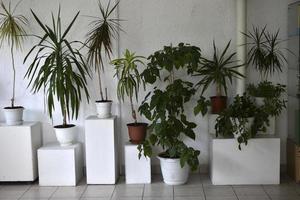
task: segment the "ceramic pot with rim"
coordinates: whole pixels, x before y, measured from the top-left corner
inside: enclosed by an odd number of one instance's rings
[[[24,107],[20,106],[17,106],[13,107],[5,107],[4,109],[4,113],[6,124],[10,126],[18,125],[22,125],[23,123],[23,115]]]
[[[61,146],[71,146],[74,142],[76,138],[76,126],[72,124],[70,124],[66,126],[61,125],[55,126],[54,126],[56,137]]]
[[[148,124],[146,123],[129,123],[128,125],[127,123],[129,137],[132,144],[139,144],[143,142],[145,140],[147,131]]]
[[[104,101],[97,101],[95,102],[96,106],[97,114],[98,118],[107,118],[111,117],[112,114],[111,113],[112,101],[108,100]]]
[[[211,113],[214,114],[220,114],[225,108],[226,110],[227,104],[227,97],[225,96],[212,96],[211,98],[210,96],[211,102]]]
[[[158,158],[160,161],[161,170],[164,182],[169,185],[181,185],[186,183],[188,179],[189,175],[190,168],[186,163],[183,168],[181,167],[179,158],[173,159],[175,158],[166,158],[159,156],[158,157]]]

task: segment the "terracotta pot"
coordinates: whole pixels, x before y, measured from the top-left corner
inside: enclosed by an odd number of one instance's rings
[[[146,123],[129,123],[131,124],[127,124],[128,130],[130,141],[131,143],[135,144],[139,144],[143,142],[145,140],[146,136],[147,128],[148,124]]]
[[[225,96],[212,96],[214,97],[209,97],[211,98],[211,102],[212,110],[211,109],[212,114],[220,114],[227,106],[227,97]]]

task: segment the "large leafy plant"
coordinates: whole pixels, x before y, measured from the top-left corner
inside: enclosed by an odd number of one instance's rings
[[[148,58],[150,62],[142,74],[147,83],[155,83],[158,79],[168,83],[165,89],[154,88],[154,91],[149,93],[146,97],[139,109],[139,112],[152,122],[149,128],[151,133],[148,139],[144,141],[144,143],[138,146],[139,152],[140,152],[139,156],[143,155],[151,157],[153,153],[152,146],[161,146],[164,151],[160,156],[170,158],[179,158],[182,168],[186,163],[190,166],[192,170],[196,170],[199,164],[198,157],[201,151],[199,151],[187,146],[183,141],[184,136],[195,139],[195,133],[193,129],[196,127],[196,124],[187,120],[185,113],[184,107],[196,92],[191,82],[181,80],[176,78],[176,71],[186,71],[186,72],[197,65],[201,56],[200,50],[198,47],[187,45],[180,43],[177,47],[167,46],[162,50],[156,52]]]
[[[22,15],[16,14],[15,12],[18,6],[21,1],[20,0],[14,8],[11,6],[11,2],[9,2],[8,6],[1,2],[0,21],[0,36],[1,46],[5,41],[10,47],[11,58],[13,73],[13,83],[12,90],[11,107],[13,108],[15,105],[15,94],[16,74],[15,59],[14,54],[14,50],[18,50],[21,49],[26,35],[25,27],[28,25],[28,21],[26,17]]]
[[[24,60],[25,63],[30,55],[34,54],[34,58],[27,71],[25,76],[30,80],[28,85],[32,87],[33,94],[45,89],[49,114],[51,118],[56,105],[54,103],[55,97],[60,104],[60,108],[63,119],[63,127],[67,127],[67,119],[73,118],[77,118],[81,101],[83,95],[82,90],[88,101],[89,100],[89,96],[86,77],[89,73],[88,68],[84,59],[78,48],[74,47],[75,42],[69,41],[67,37],[79,14],[78,12],[64,31],[62,31],[60,12],[60,8],[56,20],[52,13],[52,26],[44,24],[42,22],[32,10],[31,11],[37,23],[43,31],[43,35],[36,35],[34,36],[40,40],[28,53]]]
[[[88,53],[88,60],[91,65],[94,66],[95,72],[97,73],[99,84],[100,93],[101,101],[107,100],[107,89],[105,88],[106,97],[104,98],[102,83],[102,72],[104,72],[104,54],[110,59],[113,52],[113,39],[116,39],[118,36],[118,30],[120,30],[120,20],[111,16],[117,8],[119,1],[111,7],[111,0],[110,0],[107,6],[108,7],[104,7],[99,0],[98,4],[100,12],[100,17],[90,17],[94,19],[91,23],[92,29],[88,33],[86,42],[89,48]]]
[[[214,40],[213,45],[213,57],[210,59],[202,57],[200,65],[192,72],[194,76],[199,76],[200,80],[197,84],[197,86],[202,87],[202,95],[206,91],[211,84],[216,84],[216,90],[217,96],[221,96],[223,90],[225,93],[227,96],[227,82],[232,83],[234,78],[243,78],[243,75],[236,70],[243,65],[237,65],[236,62],[238,62],[234,59],[235,53],[228,54],[228,50],[230,46],[231,41],[229,41],[224,49],[220,53],[217,48]]]
[[[136,112],[134,108],[133,102],[133,98],[135,98],[137,102],[138,100],[139,87],[143,86],[145,90],[145,82],[140,75],[138,68],[138,64],[143,66],[145,65],[143,61],[144,57],[140,56],[136,56],[135,53],[131,53],[127,48],[125,52],[123,58],[113,60],[111,63],[115,66],[116,73],[115,76],[117,76],[119,80],[118,79],[117,92],[118,98],[124,102],[125,96],[129,97],[131,108],[132,113],[132,117],[134,120],[136,124],[137,122],[137,117]]]

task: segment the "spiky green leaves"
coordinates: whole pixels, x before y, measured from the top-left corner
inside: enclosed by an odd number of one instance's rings
[[[82,102],[82,90],[88,101],[89,99],[89,95],[87,87],[87,81],[86,76],[90,74],[84,58],[78,48],[74,47],[75,42],[68,41],[67,36],[74,24],[79,14],[79,11],[64,31],[62,31],[61,23],[60,8],[56,20],[52,13],[52,27],[42,23],[35,13],[31,11],[36,21],[44,32],[42,36],[34,35],[41,40],[28,52],[24,60],[24,64],[30,55],[34,54],[34,58],[27,71],[25,77],[29,79],[29,84],[27,85],[32,87],[33,94],[45,89],[48,106],[48,111],[51,118],[55,107],[54,99],[56,98],[60,105],[61,112],[63,116],[63,124],[66,125],[66,118],[77,118],[81,100]]]

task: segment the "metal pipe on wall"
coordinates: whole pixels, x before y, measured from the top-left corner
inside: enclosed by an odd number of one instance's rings
[[[242,32],[246,33],[247,29],[247,0],[236,0],[236,4],[237,22],[236,27],[237,33],[237,41],[236,39],[237,45],[237,56],[238,64],[241,64],[246,63],[247,57],[247,49],[246,45],[242,45],[246,43],[246,37]],[[245,91],[245,84],[246,78],[242,78],[244,79],[237,79],[236,92],[237,94],[242,95]],[[246,76],[246,68],[245,66],[238,68],[238,71],[242,74]]]

